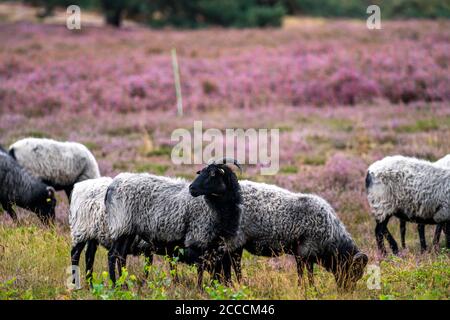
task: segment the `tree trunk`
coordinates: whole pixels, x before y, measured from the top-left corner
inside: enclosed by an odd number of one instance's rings
[[[106,23],[109,25],[111,25],[118,28],[121,26],[122,22],[122,17],[123,9],[121,8],[117,8],[113,10],[108,10],[105,12],[106,18]]]

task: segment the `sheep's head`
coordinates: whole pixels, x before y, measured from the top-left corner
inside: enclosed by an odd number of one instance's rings
[[[227,164],[231,162],[242,171],[240,166],[236,160],[227,158],[225,158],[220,161],[210,161],[207,167],[197,172],[198,176],[189,187],[191,195],[195,197],[203,195],[208,196],[214,196],[218,197],[223,196],[231,191],[238,191],[239,186],[236,174],[231,169]]]
[[[348,291],[354,291],[357,281],[361,279],[364,273],[364,270],[368,262],[368,258],[367,255],[361,252],[357,252],[357,253],[350,257],[341,259],[341,260],[335,273],[334,273],[337,285],[339,290]]]
[[[33,209],[37,214],[39,218],[42,222],[46,224],[53,223],[55,218],[55,211],[56,203],[55,190],[53,187],[47,186],[40,195]]]

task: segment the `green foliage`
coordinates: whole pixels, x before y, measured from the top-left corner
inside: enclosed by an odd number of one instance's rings
[[[441,17],[450,18],[450,0],[393,0],[389,1],[375,0],[324,0],[320,1],[310,0],[285,0],[283,2],[290,13],[295,13],[305,15],[332,17],[350,17],[363,19],[367,17],[366,10],[368,6],[374,4],[380,6],[382,18],[437,18]]]
[[[230,287],[226,287],[218,282],[218,280],[214,280],[210,286],[204,286],[204,291],[208,294],[209,298],[216,300],[238,300],[249,299],[250,291],[247,287],[243,286],[237,290]]]
[[[42,17],[51,15],[55,7],[66,7],[72,4],[78,5],[83,8],[101,8],[108,24],[119,27],[125,17],[157,27],[169,25],[184,28],[195,28],[216,25],[228,27],[255,27],[280,26],[284,14],[296,14],[329,17],[349,17],[363,19],[367,17],[366,9],[370,5],[375,4],[380,6],[382,18],[450,18],[450,0],[394,0],[390,1],[372,0],[226,0],[192,0],[186,1],[166,0],[47,0],[25,0],[26,3],[43,7]]]

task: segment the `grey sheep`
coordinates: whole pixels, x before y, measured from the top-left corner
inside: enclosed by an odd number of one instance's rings
[[[131,239],[138,236],[147,242],[154,244],[158,247],[164,246],[173,248],[177,246],[186,248],[187,254],[186,262],[190,263],[198,261],[209,252],[219,247],[220,243],[232,238],[237,232],[241,209],[241,201],[240,188],[235,174],[227,165],[212,163],[202,170],[191,186],[185,179],[163,177],[147,174],[136,174],[126,173],[118,175],[111,184],[108,189],[106,197],[106,214],[111,236],[114,241],[113,247],[109,252],[108,256],[110,276],[113,282],[115,281],[115,264],[117,259],[119,270],[126,264],[126,253]],[[201,285],[201,270],[197,281]]]
[[[75,142],[61,142],[50,139],[34,138],[26,138],[16,142],[10,146],[9,151],[12,157],[16,159],[18,163],[30,171],[34,176],[38,177],[47,184],[53,186],[57,191],[64,190],[70,201],[70,195],[72,191],[74,184],[81,181],[100,177],[99,167],[95,158],[91,152],[83,145]]]
[[[113,242],[109,234],[109,228],[106,221],[105,200],[107,189],[114,179],[107,177],[86,180],[75,184],[70,205],[69,219],[72,241],[71,257],[73,266],[78,266],[81,253],[87,243],[86,256],[86,276],[89,283],[92,276],[95,255],[99,243],[109,250]],[[150,246],[146,243],[138,238],[136,238],[131,247],[129,253],[135,255],[145,254],[147,257],[151,257]]]
[[[397,156],[391,156],[375,162],[368,169],[366,177],[366,184],[367,196],[371,211],[376,221],[375,234],[379,251],[385,256],[386,252],[383,240],[385,236],[391,245],[394,254],[398,254],[398,246],[387,228],[387,224],[392,216],[408,221],[425,224],[436,224],[445,223],[450,220],[450,171],[427,161],[409,157]]]
[[[54,221],[56,200],[55,197],[55,191],[52,187],[47,185],[32,175],[25,169],[20,166],[15,160],[6,153],[0,151],[0,203],[3,208],[11,217],[15,221],[17,221],[17,216],[13,207],[15,205],[36,213],[41,221],[47,224]]]
[[[230,262],[233,266],[240,281],[241,271],[240,264],[243,248],[253,254],[262,256],[273,257],[285,254],[293,255],[296,259],[299,281],[301,285],[305,265],[308,271],[309,281],[313,284],[313,267],[315,263],[322,265],[326,270],[332,272],[340,289],[351,289],[362,276],[369,257],[360,251],[342,223],[336,215],[332,207],[323,199],[315,195],[294,193],[282,188],[272,185],[244,180],[240,181],[243,197],[243,212],[238,234],[229,249],[231,253],[231,259],[225,259],[221,262],[225,278],[231,277]],[[224,258],[230,258],[226,254]],[[217,267],[216,272],[221,271]]]
[[[435,232],[433,240],[433,246],[438,248],[439,244],[440,236],[442,230],[445,230],[446,238],[446,247],[450,248],[450,223],[443,223],[436,226]],[[417,225],[421,247],[421,251],[424,252],[427,248],[425,236],[425,224],[419,224]],[[439,167],[444,168],[450,169],[450,154],[434,162],[434,165]],[[400,219],[400,225],[401,243],[403,248],[405,248],[406,222],[405,220]],[[391,248],[396,246],[391,243]]]

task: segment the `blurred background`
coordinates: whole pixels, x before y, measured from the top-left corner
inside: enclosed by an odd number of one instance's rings
[[[372,0],[323,0],[319,1],[309,0],[191,0],[185,1],[167,0],[73,0],[23,0],[14,2],[26,4],[39,8],[37,15],[40,19],[53,16],[58,8],[65,8],[71,5],[77,5],[86,10],[93,10],[104,16],[107,23],[114,26],[120,26],[125,18],[154,27],[173,26],[184,28],[198,28],[210,26],[239,27],[237,28],[252,27],[282,26],[284,16],[341,17],[363,19],[366,8],[370,5],[381,5],[384,19],[398,18],[450,18],[450,2],[446,0],[394,0],[390,1]],[[12,3],[15,1],[2,1]]]

